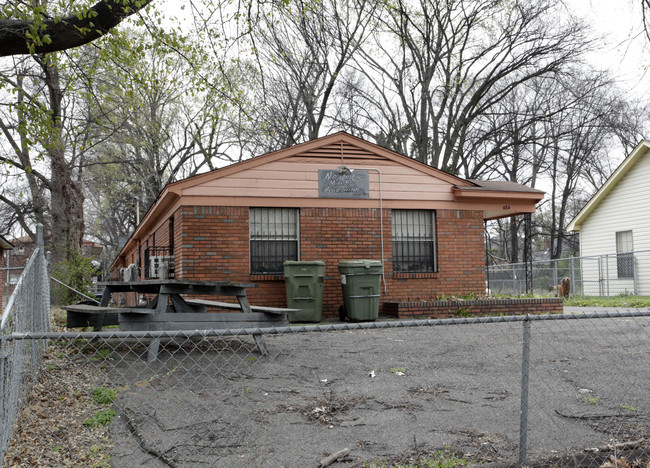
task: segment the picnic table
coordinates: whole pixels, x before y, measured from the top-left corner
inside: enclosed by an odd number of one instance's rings
[[[223,281],[219,282],[173,279],[162,279],[158,280],[113,282],[100,283],[104,288],[100,305],[80,304],[62,307],[67,311],[67,324],[68,328],[92,326],[98,331],[104,326],[118,324],[121,330],[130,331],[157,331],[256,328],[288,325],[287,313],[296,311],[291,309],[256,306],[250,306],[245,289],[257,286],[252,284]],[[109,306],[113,293],[127,293],[130,292],[139,293],[147,298],[142,305],[127,307],[115,307]],[[148,348],[148,360],[152,363],[157,357],[161,338],[153,338]],[[204,299],[190,299],[185,296],[222,297],[229,296],[237,299],[237,303],[224,302]],[[257,347],[262,354],[269,354],[262,334],[253,334]],[[234,309],[240,312],[208,313],[210,309]]]

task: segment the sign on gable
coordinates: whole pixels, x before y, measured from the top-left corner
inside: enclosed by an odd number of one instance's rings
[[[369,175],[368,171],[358,170],[341,172],[337,170],[318,170],[319,190],[319,198],[342,198],[365,199],[369,199]]]

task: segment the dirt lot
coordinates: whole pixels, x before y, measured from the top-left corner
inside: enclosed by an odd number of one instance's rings
[[[250,337],[169,342],[156,363],[148,364],[134,352],[113,351],[107,368],[110,382],[120,391],[115,406],[118,416],[108,428],[113,445],[110,462],[115,467],[148,466],[290,467],[313,466],[332,453],[349,448],[344,461],[332,466],[362,466],[373,461],[405,461],[446,449],[471,462],[506,466],[516,463],[519,443],[522,352],[522,323],[493,324],[289,334],[265,337],[272,355],[260,358]],[[650,342],[648,318],[541,322],[532,323],[528,436],[529,465],[598,466],[615,452],[609,449],[620,443],[615,454],[648,459],[650,427]]]

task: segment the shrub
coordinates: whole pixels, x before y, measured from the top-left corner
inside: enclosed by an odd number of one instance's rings
[[[76,290],[86,295],[89,295],[89,289],[92,284],[91,277],[95,270],[91,260],[85,257],[79,252],[75,252],[71,259],[67,260],[56,266],[53,272],[53,276],[58,280]],[[65,286],[57,285],[53,290],[53,298],[55,303],[63,305],[72,304],[86,299]]]

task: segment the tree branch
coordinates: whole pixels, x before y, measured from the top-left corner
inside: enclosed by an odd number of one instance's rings
[[[83,15],[72,15],[61,19],[47,18],[40,20],[0,19],[0,56],[6,56],[24,54],[46,53],[64,50],[84,45],[104,35],[112,28],[118,25],[122,20],[140,10],[154,0],[100,0]],[[34,33],[35,28],[40,39],[35,42],[30,38]]]

